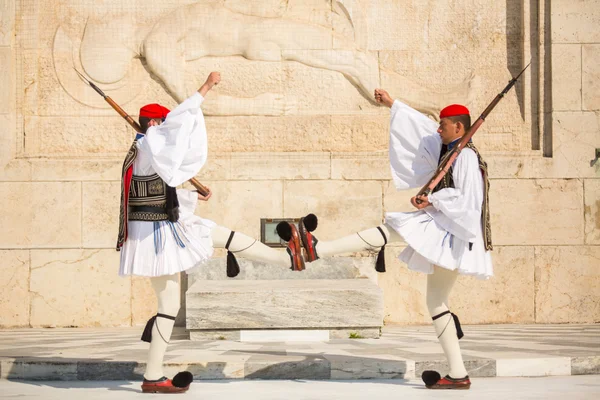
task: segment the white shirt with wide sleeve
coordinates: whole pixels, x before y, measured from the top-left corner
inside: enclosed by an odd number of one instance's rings
[[[493,268],[490,253],[485,250],[482,227],[481,214],[484,192],[484,183],[477,156],[473,150],[464,148],[453,165],[453,174],[454,188],[445,188],[430,195],[429,199],[432,205],[422,210],[409,213],[392,212],[386,214],[386,223],[399,233],[409,246],[400,254],[400,259],[408,264],[410,269],[432,274],[434,265],[485,279],[493,276]],[[421,187],[429,181],[437,168],[442,142],[437,132],[438,124],[408,106],[396,100],[391,108],[390,139],[390,147],[389,152],[392,177],[397,190]]]
[[[212,221],[197,217],[194,213],[198,199],[196,192],[178,188],[177,192],[180,205],[180,217],[178,222],[161,221],[157,222],[145,221],[128,221],[128,237],[121,250],[120,275],[158,276],[175,274],[194,267],[210,258],[213,252],[213,245],[210,232],[215,225]],[[205,98],[196,92],[167,115],[166,119],[161,125],[149,128],[144,136],[137,140],[138,154],[133,165],[133,175],[148,176],[156,173],[170,186],[175,187],[187,181],[198,173],[207,160],[207,136],[203,113],[200,107]]]

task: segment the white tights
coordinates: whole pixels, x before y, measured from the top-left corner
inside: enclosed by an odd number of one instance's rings
[[[290,256],[286,251],[276,250],[242,233],[236,232],[228,249],[237,256],[289,268],[291,264]],[[150,345],[147,364],[144,378],[150,380],[160,379],[163,375],[163,361],[165,352],[173,330],[174,320],[158,317],[152,329],[152,340]],[[154,277],[150,279],[158,300],[158,313],[176,317],[180,307],[180,292],[178,275]],[[214,248],[225,248],[232,230],[217,225],[211,232]]]
[[[372,228],[334,241],[319,241],[316,246],[316,250],[319,257],[324,258],[338,254],[368,250],[378,250],[385,242],[378,228]],[[454,321],[451,315],[447,314],[433,321],[435,330],[447,359],[450,368],[449,375],[454,378],[461,378],[467,375],[462,358]],[[434,266],[434,273],[427,276],[427,288],[426,301],[431,318],[448,310],[448,297],[457,277],[457,272]],[[379,227],[387,237],[387,243],[400,242],[401,238],[393,228],[384,224]]]

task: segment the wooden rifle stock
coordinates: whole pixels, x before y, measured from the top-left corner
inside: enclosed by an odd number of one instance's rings
[[[119,115],[123,117],[136,132],[141,133],[142,129],[140,125],[130,116],[113,100],[108,96],[99,88],[93,83],[85,78],[79,71],[75,70],[83,80],[91,86],[95,91],[101,95],[104,99]],[[201,195],[206,196],[209,194],[209,190],[196,179],[192,177],[189,181],[194,187]]]
[[[462,137],[457,145],[443,157],[433,176],[425,186],[418,192],[417,196],[428,196],[448,172],[450,168],[462,150],[472,138],[475,133],[483,123],[487,117],[500,101],[515,84],[524,71],[531,65],[529,63],[517,76],[510,80],[504,90],[497,95],[471,127],[466,134]],[[415,200],[419,205],[423,202],[421,199],[417,198]]]

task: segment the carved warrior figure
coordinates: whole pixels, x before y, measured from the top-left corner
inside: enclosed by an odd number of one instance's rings
[[[198,2],[178,9],[162,17],[152,26],[135,26],[123,21],[107,23],[88,23],[80,49],[82,65],[88,75],[100,83],[116,83],[125,76],[133,58],[143,58],[147,69],[161,81],[168,92],[179,102],[187,97],[186,84],[186,63],[205,57],[242,56],[249,60],[273,62],[286,61],[296,61],[311,67],[335,71],[344,75],[361,93],[364,97],[372,101],[371,94],[378,85],[381,73],[396,92],[405,94],[403,100],[424,112],[434,115],[446,101],[467,101],[471,91],[472,79],[445,93],[424,89],[398,74],[380,70],[377,58],[365,51],[358,49],[354,41],[336,34],[329,28],[285,17],[267,17],[246,14],[252,10],[238,12],[226,7],[218,2]],[[212,115],[241,115],[256,114],[279,115],[292,112],[292,107],[280,94],[266,93],[251,99],[246,99],[220,96],[205,105],[205,112]],[[101,60],[111,59],[111,68],[107,69]],[[112,36],[116,41],[107,45],[104,40]]]
[[[448,297],[459,274],[474,276],[481,279],[493,277],[491,234],[487,204],[487,167],[473,144],[469,143],[460,153],[445,179],[427,196],[415,196],[410,201],[418,211],[410,213],[388,212],[384,224],[334,241],[318,241],[312,232],[317,228],[317,218],[313,213],[300,220],[299,232],[308,262],[342,253],[372,250],[379,250],[376,268],[380,273],[385,271],[383,251],[387,243],[405,241],[409,246],[400,254],[400,260],[407,264],[409,269],[428,274],[426,301],[437,334],[450,368],[448,375],[443,378],[436,371],[424,371],[423,378],[427,387],[433,389],[468,389],[471,384],[464,365],[458,341],[462,336],[462,331],[457,317],[448,310]],[[398,190],[420,187],[433,176],[446,153],[452,151],[472,125],[468,109],[461,105],[451,105],[441,110],[439,126],[429,118],[398,100],[394,101],[385,90],[377,89],[375,93],[375,100],[391,108],[390,143],[390,160],[393,180]],[[282,239],[289,240],[292,236],[289,224],[281,222],[277,228]]]
[[[214,248],[228,248],[227,271],[229,276],[235,276],[239,271],[234,254],[247,258],[297,270],[305,269],[298,238],[284,251],[275,250],[245,235],[217,225],[194,214],[198,199],[206,201],[211,197],[210,191],[206,196],[176,187],[196,175],[205,163],[207,156],[207,137],[201,105],[206,95],[220,80],[220,73],[212,72],[202,87],[193,95],[171,111],[157,104],[145,105],[140,111],[140,124],[144,134],[138,134],[126,157],[123,168],[120,222],[117,249],[121,251],[119,274],[123,276],[133,275],[150,277],[158,302],[158,313],[148,321],[142,340],[151,342],[142,390],[151,393],[161,392],[170,393],[187,391],[192,380],[190,372],[179,373],[172,380],[163,376],[163,359],[180,305],[178,274],[201,264],[211,257]]]

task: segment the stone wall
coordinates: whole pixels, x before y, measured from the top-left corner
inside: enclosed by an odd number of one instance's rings
[[[239,231],[259,237],[260,217],[297,217],[312,211],[320,215],[319,239],[326,240],[380,223],[385,212],[409,210],[409,193],[397,193],[390,181],[387,148],[389,112],[371,103],[363,93],[375,83],[426,112],[443,102],[466,102],[475,116],[531,58],[532,66],[520,84],[503,100],[478,133],[475,141],[489,161],[492,181],[491,203],[496,277],[486,282],[460,277],[451,299],[451,308],[467,323],[600,322],[600,162],[593,168],[588,164],[600,142],[600,0],[526,0],[430,2],[390,0],[288,0],[153,1],[150,13],[145,0],[74,1],[0,0],[0,191],[2,198],[0,251],[0,327],[79,326],[127,326],[143,323],[154,310],[153,294],[147,279],[117,277],[118,255],[113,249],[117,225],[120,163],[133,135],[125,123],[73,74],[72,66],[79,68],[133,115],[144,103],[159,102],[173,108],[179,92],[191,93],[211,70],[221,70],[224,82],[205,101],[209,139],[209,163],[197,177],[215,192],[210,202],[199,206],[196,213]],[[217,13],[269,18],[289,25],[294,37],[315,37],[308,46],[293,49],[303,62],[259,59],[272,57],[266,44],[248,59],[239,56],[185,60],[185,88],[160,77],[160,65],[151,62],[139,46],[160,17],[200,7]],[[384,293],[386,323],[429,323],[424,298],[426,276],[410,272],[396,259],[402,244],[388,247],[388,273],[377,276]],[[168,36],[154,44],[170,60],[168,51],[175,41]],[[219,40],[218,30],[207,40]]]

